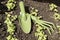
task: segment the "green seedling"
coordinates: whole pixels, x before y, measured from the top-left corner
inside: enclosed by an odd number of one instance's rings
[[[19,39],[15,38],[11,35],[10,34],[7,38],[7,40],[17,40]]]
[[[24,5],[25,4],[21,1],[22,2],[19,2],[20,9],[21,11],[19,16],[18,19],[22,29],[26,34],[30,32],[31,28],[31,18],[29,14],[25,12]]]
[[[51,10],[55,10],[53,9],[57,8],[57,5],[56,5],[52,3],[49,5],[50,9]]]
[[[10,20],[10,16],[12,16],[6,12],[7,17],[6,18],[5,23],[6,23],[8,28],[7,31],[8,32],[11,34],[14,34],[15,29],[14,31],[15,28],[14,23],[13,25],[12,20],[13,20],[17,19],[14,17],[15,19]]]
[[[8,0],[7,4],[6,5],[9,11],[15,7],[15,2],[16,4],[15,0]]]
[[[53,15],[53,16],[55,20],[60,20],[60,14],[56,13]]]
[[[44,30],[46,30],[38,24],[36,24],[37,28],[35,34],[36,37],[38,37],[38,40],[46,40],[47,37],[48,36],[44,34]]]
[[[36,16],[38,15],[37,12],[38,14],[38,10],[33,8],[32,6],[30,11],[31,15]]]
[[[17,15],[13,16],[10,17],[12,18],[11,21],[14,21],[17,17]]]
[[[56,9],[54,9],[54,12],[58,12],[58,10]]]
[[[6,5],[8,9],[9,10],[13,9],[15,6],[15,4],[13,3],[7,3]]]
[[[50,4],[49,7],[50,5],[50,10],[53,10],[55,12],[53,16],[54,19],[58,21],[59,19],[60,21],[60,14],[58,12],[57,8],[58,6],[54,4]]]
[[[7,25],[7,32],[10,34],[6,37],[7,39],[8,40],[19,40],[17,38],[13,37],[13,35],[15,31],[15,27],[13,23],[14,20],[16,20],[17,16],[18,15],[12,16],[7,12],[5,12],[7,16],[6,15],[6,19],[4,23],[8,24]],[[7,4],[6,5],[8,9],[8,11],[9,11],[15,7],[15,2],[16,4],[15,0],[8,0]]]
[[[11,15],[6,12],[5,12],[7,16],[6,15],[6,19],[4,23],[8,24],[7,25],[7,32],[10,34],[7,38],[7,40],[17,40],[16,38],[12,38],[14,37],[11,35],[13,35],[15,31],[15,27],[13,23],[12,22],[18,17],[13,16],[11,21],[11,18],[10,20]]]

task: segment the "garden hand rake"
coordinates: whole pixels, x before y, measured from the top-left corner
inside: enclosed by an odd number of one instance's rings
[[[33,21],[34,22],[38,24],[44,28],[44,29],[48,29],[46,30],[48,31],[50,35],[54,32],[54,29],[56,29],[55,25],[53,23],[41,20],[40,20],[36,17],[31,15],[31,17]],[[49,28],[50,28],[50,29],[49,30]]]

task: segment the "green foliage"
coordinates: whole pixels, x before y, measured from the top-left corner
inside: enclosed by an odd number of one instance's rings
[[[15,19],[10,20],[10,16],[12,16],[6,12],[7,17],[6,18],[5,23],[6,23],[8,28],[7,31],[8,32],[11,34],[13,34],[15,30],[14,31],[15,28],[14,23],[13,25],[12,20],[15,20],[17,17],[14,16]]]
[[[60,20],[60,14],[56,13],[53,15],[55,20]]]
[[[56,9],[54,9],[54,12],[58,12],[58,10]]]
[[[22,29],[25,33],[29,33],[31,29],[31,19],[30,15],[26,13],[24,8],[24,4],[21,0],[21,2],[19,2],[20,9],[21,11],[19,16],[18,19]]]
[[[13,37],[13,35],[15,31],[15,27],[13,23],[12,23],[17,17],[17,15],[13,16],[11,16],[8,12],[4,12],[6,13],[6,19],[4,23],[8,24],[7,25],[7,32],[10,34],[6,37],[7,39],[8,40],[19,40],[17,38]],[[16,4],[15,0],[8,0],[7,4],[6,5],[8,9],[8,11],[9,11],[15,7],[15,2]]]
[[[19,39],[15,38],[11,35],[10,34],[7,38],[7,40],[17,40]]]
[[[38,12],[38,10],[33,8],[34,7],[31,7],[30,14],[34,16],[35,16],[39,15],[37,14]]]
[[[56,13],[54,13],[53,18],[58,21],[59,19],[60,21],[60,15],[57,8],[58,6],[52,3],[49,5],[51,12],[52,10]]]
[[[15,0],[8,0],[7,4],[6,5],[9,11],[15,7],[15,2],[16,4]]]
[[[47,37],[48,36],[44,34],[44,30],[46,30],[38,24],[36,24],[37,28],[35,34],[36,37],[37,35],[38,39],[39,40],[46,40]]]
[[[50,10],[53,10],[57,12],[59,11],[56,9],[57,7],[58,6],[52,3],[50,5],[49,3]]]
[[[6,15],[6,19],[4,23],[8,24],[7,25],[7,32],[10,34],[7,38],[7,40],[15,40],[17,38],[12,38],[14,37],[10,35],[13,35],[15,31],[15,27],[13,23],[12,22],[18,17],[16,16],[12,16],[6,12],[5,12],[7,16]],[[10,19],[11,18],[13,19]]]

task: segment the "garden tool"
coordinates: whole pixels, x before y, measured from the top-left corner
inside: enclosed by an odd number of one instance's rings
[[[20,3],[19,1],[19,6],[21,11],[19,17],[18,17],[20,25],[24,33],[25,31],[26,34],[30,32],[31,28],[31,18],[29,14],[25,12],[24,5],[23,1],[21,1]]]

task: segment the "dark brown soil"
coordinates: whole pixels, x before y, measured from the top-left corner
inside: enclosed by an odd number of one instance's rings
[[[52,16],[54,13],[54,12],[49,10],[49,4],[52,3],[56,3],[54,4],[58,5],[58,9],[60,14],[60,1],[54,0],[23,0],[25,4],[26,10],[26,12],[29,12],[29,7],[31,7],[31,6],[39,10],[38,16],[43,16],[43,20],[45,20],[51,22],[53,22],[56,26],[56,24],[60,25],[60,21],[57,21],[52,18]],[[34,35],[36,27],[35,27],[33,23],[33,25],[30,33],[29,34],[25,34],[21,29],[18,23],[18,19],[17,18],[14,22],[14,23],[16,27],[15,31],[16,29],[14,36],[18,38],[18,40],[37,40],[37,39]],[[0,24],[1,22],[0,29],[0,40],[6,40],[6,38],[8,35],[7,31],[7,27],[5,23],[4,25],[5,16],[4,12],[8,10],[7,9],[5,5],[4,4],[8,1],[6,0],[4,0],[0,2],[3,2],[3,4],[0,3],[0,5],[2,5],[0,8]],[[51,34],[53,35],[49,35],[47,31],[46,32],[46,33],[48,36],[47,40],[60,40],[59,37],[60,39],[59,33],[58,35],[57,31],[56,29],[54,33]],[[16,7],[13,11],[13,15],[16,15],[14,14],[19,15],[20,10],[18,4],[18,2],[21,0],[16,0],[17,2]],[[3,9],[2,7],[3,5]]]

